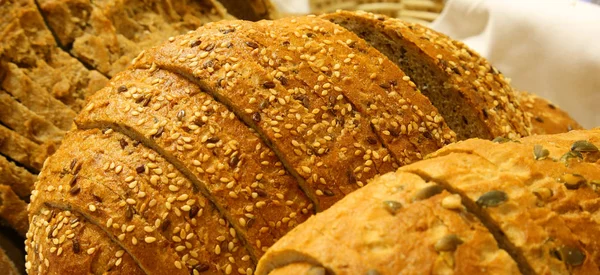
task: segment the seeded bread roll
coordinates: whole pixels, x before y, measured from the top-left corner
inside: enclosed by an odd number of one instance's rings
[[[336,274],[395,274],[399,272],[409,274],[462,274],[488,272],[496,274],[594,274],[598,272],[600,248],[594,240],[600,234],[598,221],[593,217],[598,210],[598,187],[600,183],[600,153],[597,147],[600,142],[600,129],[585,131],[574,131],[565,134],[528,137],[517,141],[499,140],[502,144],[476,139],[461,142],[446,147],[433,154],[426,160],[400,168],[397,173],[380,176],[364,188],[348,196],[330,209],[313,217],[292,231],[270,248],[259,263],[256,274],[267,274],[272,270],[297,262],[320,266]],[[442,222],[449,229],[437,230],[441,220],[460,215],[474,217],[457,220],[475,224],[457,231],[451,229],[456,223]],[[466,240],[482,240],[464,235],[480,227],[483,235],[488,237],[493,245],[471,244]],[[466,260],[467,267],[482,269],[461,270],[460,249],[475,249]],[[428,222],[426,211],[417,209],[427,202],[436,222]],[[410,237],[411,231],[390,229],[401,225],[417,232],[418,236]],[[486,247],[494,248],[495,254],[478,250]],[[491,255],[505,255],[506,261],[500,263],[499,258]],[[439,257],[440,261],[426,258],[430,255]],[[489,271],[491,262],[495,271]],[[448,245],[450,249],[440,249]]]
[[[462,43],[423,26],[384,16],[363,12],[340,11],[321,16],[354,32],[391,59],[413,80],[421,92],[429,98],[461,140],[475,137],[490,139],[500,136],[514,138],[529,135],[531,126],[525,115],[513,90],[502,74],[476,53]]]
[[[572,118],[566,112],[547,100],[533,94],[523,91],[517,92],[517,96],[524,111],[526,116],[531,120],[532,130],[531,134],[539,134],[537,135],[564,133],[573,130],[579,130],[584,128]]]

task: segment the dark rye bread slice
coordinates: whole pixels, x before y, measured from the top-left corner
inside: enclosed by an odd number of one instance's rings
[[[18,232],[21,236],[25,236],[29,226],[28,221],[27,204],[16,195],[13,191],[10,186],[4,185],[0,185],[0,220],[3,220],[5,222]]]
[[[25,242],[27,253],[25,267],[28,274],[79,274],[83,271],[93,274],[145,274],[128,253],[112,241],[106,241],[104,237],[105,233],[101,228],[89,222],[82,216],[76,213],[53,208],[44,207],[31,215],[31,227],[27,234],[29,239]]]
[[[600,173],[598,152],[583,153],[582,159],[562,157],[565,153],[578,155],[570,151],[574,142],[578,140],[586,140],[594,144],[600,144],[600,130],[587,131],[574,131],[563,135],[529,137],[516,142],[507,142],[501,145],[493,145],[491,141],[473,140],[449,146],[433,154],[431,159],[408,166],[400,170],[413,172],[443,185],[450,190],[460,193],[467,208],[481,218],[502,245],[517,261],[522,272],[530,274],[590,274],[598,271],[600,248],[595,240],[600,233],[598,221],[594,217],[599,209],[598,202],[597,186]],[[581,150],[581,145],[575,145],[574,150]],[[543,146],[535,151],[534,145]]]
[[[39,144],[42,143],[49,143],[60,144],[60,143],[66,131],[59,129],[53,124],[42,117],[32,112],[3,90],[0,90],[0,123],[10,128],[19,134]]]
[[[79,110],[86,97],[103,87],[108,79],[95,70],[89,70],[77,60],[58,47],[54,38],[45,23],[33,0],[11,0],[0,8],[0,14],[2,14],[2,23],[0,27],[0,59],[14,64],[26,75],[40,87],[45,89],[31,89],[35,94],[40,93],[44,90],[51,95],[75,110]]]
[[[272,47],[273,53],[267,52],[263,55],[269,56],[269,62],[273,62],[275,67],[286,67],[289,73],[279,73],[281,77],[299,79],[329,102],[333,102],[342,106],[350,104],[368,120],[375,132],[401,165],[415,161],[449,143],[454,141],[455,134],[445,125],[442,118],[427,98],[416,92],[415,85],[388,59],[352,33],[336,25],[314,17],[299,17],[272,21],[263,21],[258,23],[256,28],[260,32],[250,32],[250,37],[256,39],[262,46],[274,42],[280,47]],[[364,76],[366,81],[356,81],[359,76]]]
[[[483,58],[460,42],[451,39],[444,35],[422,26],[383,16],[364,12],[339,11],[322,17],[353,31],[395,62],[415,83],[421,92],[428,97],[439,110],[451,129],[455,131],[460,140],[475,137],[490,139],[499,136],[513,138],[530,135],[530,126],[511,87],[505,78]]]
[[[450,194],[435,184],[410,173],[389,173],[376,178],[364,188],[346,197],[327,211],[320,213],[292,231],[273,246],[260,261],[256,274],[270,274],[271,270],[298,262],[324,268],[328,274],[508,274],[520,274],[517,265],[505,251],[499,248],[493,236],[479,220],[465,210],[459,196]]]
[[[0,124],[0,153],[14,161],[33,171],[38,171],[41,169],[44,162],[47,157],[54,152],[56,148],[54,144],[45,144],[39,145],[16,133],[5,127]]]
[[[168,2],[156,0],[150,1],[128,0],[89,1],[67,0],[39,0],[38,4],[50,30],[55,34],[59,43],[85,64],[111,77],[128,67],[130,61],[144,49],[157,45],[169,37],[185,33],[198,27],[208,22],[229,18],[222,6],[213,0],[191,1],[176,1]]]
[[[73,124],[73,120],[76,114],[71,108],[56,99],[37,83],[23,72],[17,65],[12,63],[0,62],[0,70],[1,68],[0,79],[2,88],[28,109],[52,123],[60,129],[65,130],[69,130]]]
[[[147,242],[146,253],[139,254],[144,250],[130,251],[136,260],[142,258],[150,262],[154,254],[147,251],[169,248],[162,253],[168,254],[164,260],[172,259],[154,266],[168,270],[172,267],[191,273],[203,266],[214,273],[229,270],[246,270],[251,267],[250,258],[244,247],[240,247],[236,235],[219,214],[204,197],[193,191],[193,187],[174,167],[142,145],[122,135],[109,130],[103,133],[97,130],[81,131],[69,135],[65,140],[72,147],[70,151],[77,152],[84,148],[90,148],[86,153],[71,153],[68,157],[58,152],[55,158],[63,161],[44,170],[56,173],[56,181],[61,183],[40,188],[45,192],[32,198],[32,211],[46,203],[56,201],[63,204],[87,204],[86,199],[80,196],[86,192],[92,193],[94,208],[84,209],[90,216],[103,215],[102,211],[113,213],[109,219],[104,221],[108,229],[114,229],[111,237],[125,243],[140,244]],[[64,171],[68,173],[62,180],[58,179]],[[135,220],[144,221],[146,225],[142,226]],[[62,194],[47,195],[52,192],[58,192]],[[129,240],[132,233],[136,239]],[[137,235],[146,235],[143,239]],[[138,261],[143,267],[144,261]],[[106,187],[108,192],[101,190]]]
[[[34,186],[34,182],[36,181],[36,176],[22,167],[18,166],[13,162],[0,155],[0,185],[5,185],[10,186],[15,193],[20,197],[25,198],[29,197],[30,193]]]
[[[554,104],[545,99],[530,93],[523,91],[517,91],[516,94],[524,111],[527,118],[531,120],[531,133],[535,135],[555,134],[567,132],[573,130],[580,130],[584,128],[579,123],[569,116],[569,114]]]
[[[161,70],[133,70],[117,75],[110,86],[100,91],[91,99],[95,107],[82,113],[76,122],[80,128],[99,127],[113,127],[119,131],[123,131],[145,144],[149,144],[179,168],[185,170],[195,184],[223,211],[239,232],[243,239],[251,240],[254,255],[259,255],[294,226],[304,221],[312,212],[313,205],[299,188],[293,178],[287,174],[279,161],[264,143],[224,106],[215,101],[196,86],[178,75]]]

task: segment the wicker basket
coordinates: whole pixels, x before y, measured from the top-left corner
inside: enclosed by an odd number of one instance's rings
[[[393,17],[399,18],[408,21],[424,24],[428,24],[438,17],[444,6],[443,0],[310,0],[310,4],[311,12],[317,14],[331,12],[341,9],[344,10],[362,10],[375,13],[384,14]]]

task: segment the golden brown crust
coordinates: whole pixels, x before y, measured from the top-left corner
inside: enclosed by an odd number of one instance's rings
[[[169,270],[178,274],[189,273],[194,269],[206,269],[214,273],[221,271],[251,268],[248,254],[226,222],[205,198],[196,192],[191,184],[172,166],[139,143],[112,131],[89,130],[76,132],[66,136],[64,150],[52,156],[40,178],[40,184],[32,196],[31,212],[35,213],[47,204],[62,208],[67,208],[84,215],[87,220],[96,224],[113,240],[129,253],[144,271]]]
[[[30,193],[34,186],[34,182],[36,181],[36,175],[30,174],[32,173],[23,168],[16,165],[12,162],[5,158],[4,156],[0,155],[0,184],[10,186],[12,189],[19,197],[24,198],[28,197]]]
[[[17,133],[39,144],[42,143],[52,143],[59,145],[66,131],[59,129],[50,122],[46,120],[42,117],[32,112],[4,91],[0,89],[0,122],[13,130]]]
[[[263,142],[222,105],[203,92],[193,84],[178,75],[160,70],[137,70],[120,74],[114,80],[110,87],[99,92],[92,101],[95,107],[89,110],[85,110],[77,120],[78,127],[111,127],[116,124],[116,129],[131,129],[137,138],[144,143],[151,142],[162,149],[157,151],[178,161],[177,166],[187,170],[205,190],[213,202],[222,210],[227,211],[227,218],[236,228],[242,239],[247,235],[251,241],[252,253],[259,255],[278,238],[282,236],[297,224],[303,222],[311,213],[311,203],[297,186],[293,178],[286,174],[278,160]]]
[[[171,2],[130,0],[98,1],[94,2],[71,0],[44,0],[39,2],[40,9],[47,21],[50,29],[54,32],[62,45],[71,48],[71,53],[85,63],[107,75],[112,76],[126,68],[131,60],[142,50],[156,45],[168,37],[178,35],[197,28],[205,23],[222,19],[227,16],[222,9],[212,1],[175,1]]]
[[[25,267],[28,274],[145,274],[134,261],[131,256],[115,243],[105,238],[105,232],[78,214],[53,208],[43,207],[38,213],[32,213],[31,222],[32,226],[28,232],[28,239],[26,245],[27,254]]]
[[[281,74],[285,77],[293,76],[304,82],[309,89],[313,89],[327,102],[334,102],[340,106],[352,105],[362,115],[367,122],[359,120],[358,124],[370,123],[374,132],[395,157],[399,164],[408,164],[454,141],[455,133],[451,131],[443,121],[437,110],[426,97],[416,91],[414,84],[407,80],[404,73],[392,62],[354,34],[324,20],[312,17],[298,17],[271,21],[264,21],[257,23],[255,29],[260,33],[250,32],[249,36],[263,46],[274,42],[282,46],[269,48],[264,55],[274,57],[275,66],[286,66],[288,71],[296,71],[296,75]],[[365,81],[355,81],[361,76],[365,77]],[[331,69],[323,71],[323,67]]]
[[[526,116],[531,120],[532,130],[532,134],[540,135],[564,133],[573,130],[579,130],[584,128],[579,124],[564,111],[554,104],[545,99],[524,91],[517,92],[517,96],[524,111]]]
[[[18,232],[21,236],[25,236],[29,225],[28,222],[27,204],[16,195],[9,186],[4,185],[0,185],[0,218],[2,219]]]
[[[343,25],[348,21],[372,27],[389,39],[390,43],[404,44],[404,50],[416,56],[421,64],[438,73],[440,78],[443,82],[444,91],[447,95],[454,94],[460,94],[460,99],[467,103],[461,105],[464,109],[459,110],[462,112],[475,114],[476,120],[469,123],[480,123],[486,128],[489,134],[478,137],[491,139],[498,136],[515,137],[526,136],[530,134],[530,125],[521,108],[512,88],[504,77],[484,59],[461,42],[453,40],[446,36],[423,26],[384,16],[363,12],[338,11],[332,14],[324,15],[323,18],[332,20]],[[424,90],[422,84],[417,81],[417,85]],[[462,139],[473,137],[462,135]],[[411,78],[417,78],[414,74]]]
[[[441,189],[436,192],[429,192],[429,197],[423,195],[423,190],[435,188],[435,183],[425,181],[416,175],[408,173],[390,173],[377,178],[361,190],[349,195],[329,210],[318,214],[292,231],[272,247],[260,261],[256,274],[269,274],[272,269],[296,262],[302,262],[322,267],[335,274],[392,274],[400,272],[404,274],[477,274],[483,272],[489,272],[495,274],[519,274],[516,264],[505,251],[499,249],[493,237],[479,221],[463,209],[460,199],[450,207],[445,205],[447,200],[456,200],[455,196]],[[460,241],[452,243],[457,237]]]
[[[495,145],[491,142],[477,139],[459,143],[446,147],[432,155],[432,159],[404,168],[404,170],[417,173],[436,181],[442,182],[471,201],[472,210],[489,215],[487,222],[500,229],[516,252],[537,274],[547,272],[584,274],[598,268],[599,258],[598,254],[599,248],[591,239],[599,234],[597,222],[589,215],[597,210],[598,195],[592,181],[600,177],[598,163],[599,153],[583,153],[583,159],[562,157],[569,153],[574,141],[586,140],[596,145],[600,144],[600,129],[586,131],[573,131],[566,134],[547,136],[534,136],[522,139],[518,142],[507,142],[501,145]],[[509,200],[499,206],[481,209],[474,205],[481,195],[492,190],[504,191]],[[555,257],[556,252],[566,248],[585,254],[585,262],[574,265],[566,264]],[[564,182],[563,178],[574,174],[581,175],[586,179],[586,184],[572,186]],[[537,153],[533,153],[536,145],[542,146]],[[548,150],[548,154],[543,153],[543,149]]]

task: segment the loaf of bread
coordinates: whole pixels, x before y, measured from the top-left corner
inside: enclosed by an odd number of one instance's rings
[[[396,172],[377,177],[364,188],[351,194],[326,211],[318,214],[294,229],[272,246],[260,261],[256,274],[287,274],[280,271],[286,268],[324,269],[330,274],[591,274],[598,274],[600,262],[600,247],[597,242],[600,230],[597,218],[600,177],[600,128],[587,131],[573,131],[566,134],[529,137],[500,144],[485,140],[473,139],[448,146],[431,155],[429,159],[401,168]]]
[[[125,68],[133,58],[143,49],[151,47],[170,37],[196,29],[204,23],[230,17],[219,3],[213,0],[195,1],[152,1],[130,0],[89,1],[53,0],[36,1],[32,0],[7,0],[0,4],[0,167],[9,169],[0,176],[0,185],[9,186],[22,198],[27,198],[33,184],[34,175],[38,173],[44,161],[61,142],[65,132],[71,128],[76,114],[84,104],[86,98],[105,86],[112,74]],[[12,172],[18,166],[25,167],[28,172],[16,174]]]
[[[579,130],[584,128],[572,118],[565,111],[560,109],[559,107],[545,99],[530,93],[524,91],[520,91],[516,94],[526,115],[530,119],[532,128],[531,133],[538,135],[564,133],[573,130]]]
[[[92,273],[201,274],[253,274],[258,261],[271,246],[316,212],[327,209],[377,176],[418,161],[459,139],[480,134],[467,134],[473,126],[459,117],[445,117],[394,62],[351,31],[322,18],[309,16],[259,22],[227,21],[206,24],[194,32],[170,38],[162,45],[142,51],[125,71],[115,74],[108,85],[93,95],[76,118],[74,129],[66,135],[59,150],[46,161],[32,194],[29,209],[31,226],[27,234],[27,270],[31,273]],[[482,75],[495,90],[468,93],[469,101],[451,96],[459,90],[440,90],[473,115],[483,112],[487,114],[481,121],[489,139],[499,135],[501,140],[529,134],[529,126],[510,88],[501,75]],[[451,230],[463,232],[473,240],[458,266],[466,272],[480,270],[468,264],[475,253],[483,253],[484,267],[501,272],[517,272],[522,262],[512,260],[513,251],[506,252],[487,228],[491,221],[474,214],[458,216],[428,200],[412,217],[418,219],[425,215],[432,223],[442,218]],[[279,272],[326,271],[316,261],[282,268]],[[449,254],[439,262],[440,268],[448,269],[452,259]],[[496,97],[503,101],[488,109],[487,101]],[[75,36],[91,38],[92,28]],[[442,194],[457,200],[451,189]],[[431,186],[423,179],[417,187]],[[408,227],[396,225],[398,234]],[[358,253],[347,257],[362,258]]]
[[[444,35],[422,26],[397,19],[365,12],[339,11],[335,13],[323,15],[322,18],[332,21],[354,32],[395,62],[417,86],[421,92],[429,98],[449,124],[450,128],[456,132],[460,140],[475,137],[490,139],[499,136],[517,137],[530,135],[530,126],[511,87],[500,72],[481,57],[462,43],[451,39]]]

